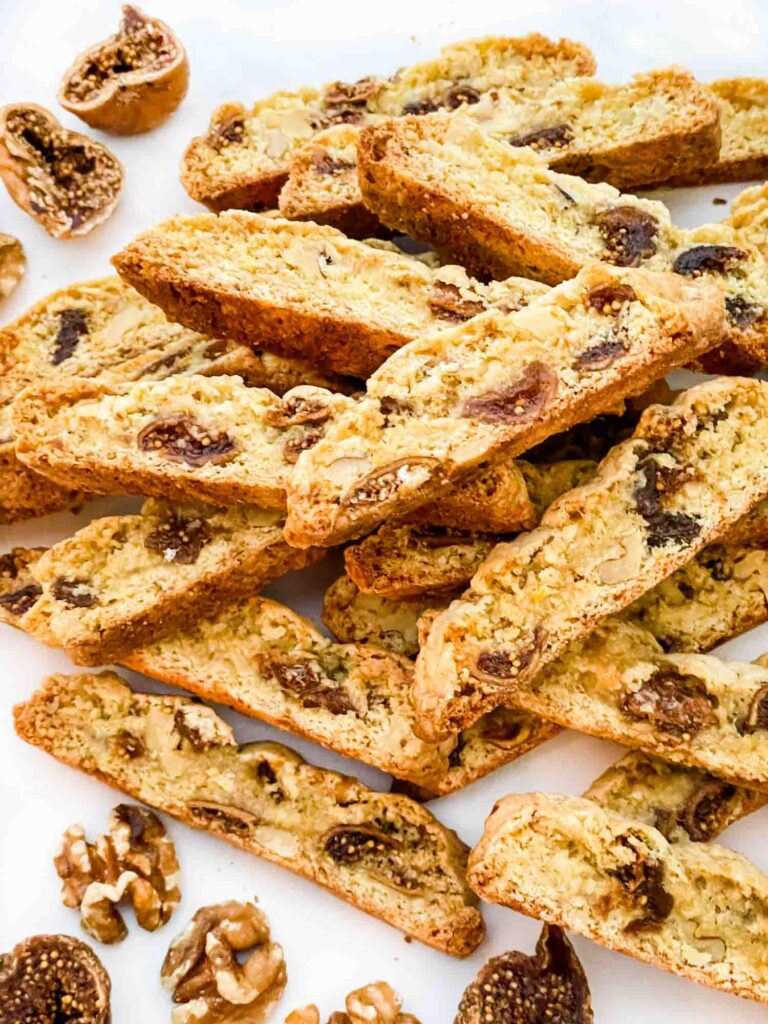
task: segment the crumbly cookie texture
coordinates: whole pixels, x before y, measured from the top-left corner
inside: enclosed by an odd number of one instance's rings
[[[709,650],[729,637],[738,635],[768,620],[768,544],[764,541],[753,544],[715,544],[704,549],[691,561],[638,599],[624,615],[653,634],[666,652],[692,652]]]
[[[177,216],[140,235],[112,259],[121,276],[174,320],[192,329],[249,345],[253,340],[283,356],[307,358],[326,371],[366,378],[399,348],[420,335],[467,320],[493,306],[514,310],[547,291],[540,283],[518,278],[485,285],[469,277],[460,266],[432,267],[397,249],[352,240],[333,228],[234,211],[220,215]]]
[[[290,484],[286,530],[292,544],[332,544],[366,532],[383,519],[405,514],[442,493],[482,465],[514,456],[577,422],[616,407],[624,396],[639,393],[667,370],[716,344],[722,332],[723,302],[715,287],[675,276],[595,264],[515,313],[490,311],[441,334],[430,334],[402,348],[368,380],[366,396],[338,414],[323,439],[302,457]]]
[[[469,882],[483,898],[580,933],[605,946],[706,985],[762,1002],[768,1002],[768,976],[765,963],[762,922],[768,900],[768,879],[744,857],[719,846],[687,842],[670,844],[658,829],[607,810],[587,799],[537,794],[506,796],[487,820],[484,835],[470,857]]]
[[[308,621],[283,605],[256,596],[226,607],[211,621],[201,621],[159,642],[136,649],[122,660],[128,667],[306,737],[340,753],[420,785],[429,785],[444,775],[457,740],[453,737],[440,744],[426,743],[415,733],[415,719],[410,700],[412,664],[394,653],[365,645],[332,643]]]
[[[720,108],[721,145],[718,158],[713,162],[690,168],[687,172],[676,172],[671,175],[664,175],[663,187],[757,180],[765,179],[768,174],[768,148],[765,143],[765,135],[768,124],[768,78],[736,78],[714,81],[708,85]]]
[[[699,769],[683,767],[644,753],[634,751],[627,754],[609,768],[590,785],[584,796],[625,817],[640,821],[661,831],[670,842],[708,842],[714,840],[733,823],[768,803],[768,793],[733,785]]]
[[[623,194],[607,184],[588,184],[582,179],[550,170],[540,156],[528,148],[518,149],[489,137],[465,118],[408,118],[363,130],[359,148],[360,182],[366,204],[388,225],[430,242],[478,276],[504,277],[520,273],[552,284],[572,276],[589,261],[600,260],[616,265],[668,271],[684,277],[708,277],[722,289],[727,304],[727,327],[721,340],[763,361],[768,351],[768,291],[765,259],[726,224],[708,224],[690,231],[675,227],[664,204]]]
[[[563,77],[594,74],[595,61],[587,47],[566,39],[551,41],[536,33],[525,37],[491,37],[445,46],[438,58],[402,69],[388,79],[366,77],[354,83],[334,82],[319,90],[307,86],[295,92],[279,92],[255,104],[250,110],[240,103],[227,103],[214,112],[206,134],[193,139],[183,156],[181,181],[191,196],[216,211],[239,207],[254,210],[274,207],[289,171],[292,154],[317,133],[335,124],[356,124],[392,116],[446,109],[462,109],[479,101],[483,94],[537,92]]]
[[[248,388],[239,377],[190,375],[125,385],[76,380],[66,385],[49,384],[26,389],[14,403],[13,418],[17,456],[27,465],[62,483],[78,484],[103,493],[144,493],[184,500],[200,500],[223,505],[254,504],[270,508],[284,507],[286,484],[301,450],[319,438],[335,407],[350,399],[310,386],[293,389],[281,399],[267,389]]]
[[[495,705],[513,702],[516,691],[528,684],[545,665],[608,616],[620,611],[692,558],[756,505],[768,490],[768,477],[761,455],[768,433],[768,384],[743,378],[719,378],[684,392],[672,405],[647,408],[632,438],[611,450],[592,481],[571,491],[550,506],[537,529],[497,547],[476,574],[467,593],[436,618],[417,661],[414,698],[423,734],[435,738],[462,728]]]
[[[171,635],[194,619],[207,619],[235,599],[254,592],[285,573],[308,565],[323,552],[319,550],[305,552],[289,547],[283,538],[281,512],[246,506],[226,510],[199,504],[176,504],[160,499],[149,499],[138,514],[106,517],[94,520],[70,538],[57,543],[29,568],[40,593],[16,624],[52,645],[64,648],[76,664],[97,665],[116,662],[148,643]]]
[[[22,738],[64,762],[93,775],[193,827],[200,828],[323,885],[338,896],[432,946],[460,957],[472,952],[483,938],[483,925],[474,896],[465,881],[467,848],[453,833],[438,823],[425,809],[405,797],[371,791],[352,778],[311,766],[287,748],[267,742],[236,745],[229,727],[206,706],[186,698],[135,693],[113,673],[99,675],[51,676],[29,701],[15,708],[16,729]]]
[[[720,112],[717,99],[684,68],[670,68],[636,75],[628,84],[607,85],[592,78],[571,78],[554,84],[543,93],[528,96],[511,93],[486,94],[458,112],[491,137],[514,147],[531,146],[553,169],[628,190],[679,174],[696,174],[716,162],[720,148]],[[364,206],[358,179],[357,146],[362,125],[343,124],[321,132],[292,156],[288,180],[280,193],[279,206],[285,217],[331,224],[345,231],[373,233],[376,229],[375,215]]]

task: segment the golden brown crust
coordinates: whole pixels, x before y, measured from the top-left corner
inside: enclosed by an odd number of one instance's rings
[[[16,288],[23,276],[26,268],[26,258],[22,244],[18,239],[9,234],[0,232],[0,300],[7,298]]]
[[[237,747],[228,726],[206,707],[190,700],[134,693],[116,676],[110,673],[98,676],[50,677],[28,703],[15,708],[15,726],[20,737],[61,760],[165,812],[192,827],[208,831],[230,843],[315,881],[341,898],[446,953],[468,956],[483,938],[484,928],[475,898],[465,883],[466,846],[426,811],[405,797],[371,792],[354,779],[307,765],[293,752],[275,743],[258,743]],[[348,865],[344,831],[368,827],[367,818],[378,815],[406,837],[419,836],[417,857],[426,858],[430,868],[413,877],[411,866],[407,864],[408,884],[395,884],[391,873],[384,878],[353,859]],[[132,729],[141,742],[125,748],[125,731]],[[276,801],[269,795],[275,785],[282,797]]]
[[[75,509],[84,504],[91,496],[88,492],[59,484],[32,470],[17,459],[13,444],[0,445],[0,522],[8,523],[41,516],[67,509]]]
[[[133,5],[123,4],[120,28],[117,33],[79,55],[64,76],[58,94],[60,104],[93,128],[124,135],[146,132],[165,121],[177,108],[186,94],[189,80],[189,65],[184,47],[164,22],[150,17]],[[119,63],[122,71],[112,70]]]

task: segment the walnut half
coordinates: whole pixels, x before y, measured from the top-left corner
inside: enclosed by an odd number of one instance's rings
[[[123,185],[123,167],[119,160],[103,145],[81,134],[65,129],[51,113],[41,106],[30,104],[10,104],[0,109],[0,174],[11,197],[18,206],[32,217],[53,237],[65,238],[86,234],[109,217],[117,205]]]
[[[385,981],[377,981],[350,992],[345,1001],[346,1012],[334,1012],[328,1019],[328,1024],[420,1024],[413,1015],[401,1013],[401,998]],[[311,1004],[303,1008],[295,1010],[286,1018],[285,1024],[320,1024],[320,1015],[316,1005]]]
[[[266,1021],[283,992],[287,979],[282,947],[271,941],[268,919],[254,904],[230,901],[199,909],[185,930],[171,943],[161,970],[161,981],[177,1005],[172,1012],[172,1024],[261,1024]]]
[[[21,242],[11,235],[0,232],[0,300],[7,298],[14,290],[22,278],[26,268],[26,258]]]
[[[189,77],[189,65],[184,47],[167,25],[158,19],[151,18],[132,5],[125,4],[122,9],[122,19],[117,33],[79,55],[63,77],[58,96],[60,104],[92,127],[124,135],[146,132],[163,122],[177,109],[187,92]]]
[[[159,819],[150,811],[131,805],[118,805],[111,813],[108,834],[101,836],[92,844],[88,843],[81,825],[72,826],[65,832],[60,850],[53,862],[62,881],[62,898],[65,905],[80,910],[82,927],[88,933],[103,943],[116,943],[126,937],[127,929],[117,906],[123,901],[130,901],[133,905],[137,921],[144,930],[153,931],[168,921],[180,899],[178,884],[179,869],[174,846]]]

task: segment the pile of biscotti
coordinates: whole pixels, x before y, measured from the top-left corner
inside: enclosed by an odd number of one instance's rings
[[[768,800],[768,663],[723,662],[708,650],[768,619],[768,386],[754,374],[768,362],[768,190],[742,192],[729,219],[690,230],[675,227],[664,204],[622,190],[760,178],[768,167],[768,83],[744,78],[704,86],[681,67],[645,73],[622,85],[601,84],[586,46],[532,36],[464,42],[399,73],[222,107],[184,155],[182,181],[213,212],[173,218],[142,234],[113,258],[119,276],[74,285],[45,298],[0,334],[0,513],[7,522],[81,504],[94,494],[144,494],[141,513],[100,518],[52,548],[15,548],[0,557],[0,618],[89,666],[119,664],[270,723],[391,774],[397,783],[387,795],[306,763],[277,744],[238,745],[227,725],[200,701],[135,693],[114,673],[51,677],[15,714],[23,739],[182,820],[311,878],[352,903],[449,954],[468,955],[484,936],[478,898],[507,905],[721,990],[768,1003],[768,879],[741,856],[707,842]],[[515,794],[498,804],[472,853],[422,803],[459,790],[549,740],[563,727],[614,740],[631,750],[578,798]],[[322,617],[335,639],[258,590],[343,544],[345,573],[327,590]],[[678,394],[663,383],[668,372],[686,365],[720,375]]]

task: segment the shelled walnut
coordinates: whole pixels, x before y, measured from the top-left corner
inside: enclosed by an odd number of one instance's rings
[[[346,1012],[339,1011],[332,1013],[326,1024],[419,1024],[417,1018],[410,1014],[400,1012],[402,1002],[400,997],[385,981],[378,981],[351,991],[345,999]],[[288,1014],[284,1024],[320,1024],[320,1014],[316,1005],[312,1004]]]
[[[49,111],[37,104],[9,104],[0,110],[0,175],[15,203],[33,218],[53,237],[66,238],[86,234],[109,217],[117,204],[122,189],[124,172],[121,162],[103,145],[81,134],[65,129]]]
[[[0,1021],[9,1024],[109,1024],[111,983],[108,974],[91,948],[76,938],[63,935],[39,935],[20,942],[10,954],[0,954]]]
[[[127,4],[122,7],[122,19],[117,33],[80,54],[64,75],[58,96],[60,104],[92,127],[119,134],[135,134],[148,131],[166,120],[177,108],[188,90],[189,66],[184,46],[164,22],[148,16],[132,5]]]
[[[263,1024],[283,993],[287,978],[282,948],[270,940],[269,922],[263,912],[252,903],[229,901],[199,909],[185,930],[171,943],[161,970],[161,982],[178,1005],[172,1011],[172,1024]]]
[[[26,258],[21,242],[11,235],[0,232],[0,300],[7,298],[14,290],[22,278],[26,268]]]
[[[65,905],[80,910],[82,928],[103,943],[118,943],[127,935],[127,928],[117,906],[124,901],[132,902],[138,925],[151,932],[168,921],[180,899],[178,884],[179,868],[173,843],[159,819],[150,811],[132,805],[118,805],[111,813],[108,834],[101,836],[92,844],[88,843],[81,825],[72,826],[65,832],[60,850],[54,860],[57,872],[63,881],[62,898]]]

